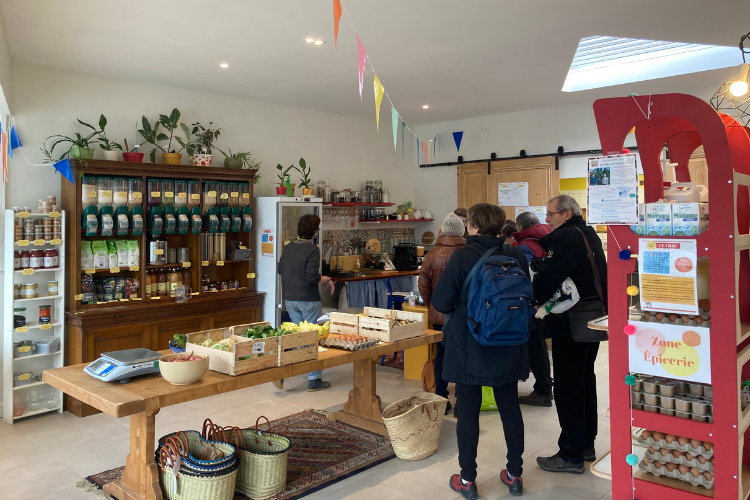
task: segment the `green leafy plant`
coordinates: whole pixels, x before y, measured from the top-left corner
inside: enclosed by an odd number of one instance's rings
[[[311,181],[310,176],[311,169],[306,166],[306,162],[304,158],[300,158],[299,163],[299,168],[295,169],[298,170],[302,176],[299,185],[305,188],[310,188]]]
[[[99,135],[99,143],[100,148],[107,151],[111,151],[115,149],[124,150],[121,144],[109,140],[106,135],[105,128],[107,124],[107,120],[105,116],[101,113],[99,120],[99,128],[98,130],[93,126],[78,119],[78,122],[88,128],[95,132]]]
[[[216,149],[222,153],[226,158],[236,158],[241,159],[243,165],[242,169],[250,169],[259,170],[262,162],[252,158],[252,152],[239,152],[233,153],[231,149],[227,148],[228,153],[221,149],[217,147]],[[254,184],[259,184],[261,176],[257,171],[254,177]]]
[[[297,169],[294,164],[291,165],[285,169],[280,165],[282,164],[277,164],[277,167],[276,167],[278,171],[277,176],[278,177],[280,186],[284,186],[286,176],[292,169],[297,170]]]
[[[220,133],[223,129],[214,126],[213,122],[209,122],[208,127],[204,127],[199,121],[193,124],[192,134],[196,137],[193,144],[198,147],[198,152],[202,154],[212,154],[214,144],[218,139]]]
[[[194,151],[192,144],[192,135],[189,127],[185,124],[180,122],[181,112],[175,107],[169,116],[160,113],[159,120],[152,126],[145,116],[142,117],[142,128],[137,130],[146,141],[162,151],[164,153],[174,153],[179,154],[184,148],[188,155],[192,156]],[[186,137],[184,138],[174,135],[175,129],[176,131],[179,125]],[[149,153],[149,158],[154,163],[157,149],[152,149]],[[179,150],[172,149],[172,141],[174,140],[181,146]],[[164,133],[159,131],[160,126],[169,132],[169,137]],[[166,149],[158,143],[168,141]]]
[[[99,135],[99,131],[79,120],[78,122],[95,130],[90,134],[84,137],[79,133],[75,133],[72,137],[61,135],[52,135],[47,138],[41,149],[45,157],[45,162],[50,163],[54,163],[64,158],[69,157],[71,149],[75,147],[82,148],[89,148],[100,140],[95,138]],[[54,157],[54,149],[61,144],[65,145],[70,144],[70,146],[57,158]],[[47,148],[46,141],[54,139],[50,146]]]

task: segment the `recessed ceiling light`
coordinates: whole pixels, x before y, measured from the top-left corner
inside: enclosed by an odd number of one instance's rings
[[[316,45],[321,45],[325,43],[324,41],[320,40],[315,40],[314,43]]]
[[[229,67],[228,63],[221,63],[220,66],[221,68],[226,69]]]
[[[315,40],[312,38],[307,38],[306,37],[305,42],[309,43],[313,43]]]
[[[429,105],[426,105],[426,104],[421,107],[424,109],[428,109],[429,107]]]

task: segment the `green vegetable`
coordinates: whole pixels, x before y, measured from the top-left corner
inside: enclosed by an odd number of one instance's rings
[[[228,346],[224,344],[215,344],[210,348],[224,351],[228,351],[230,350]]]
[[[186,335],[182,334],[175,334],[173,338],[174,340],[174,344],[180,348],[184,349],[186,346]]]

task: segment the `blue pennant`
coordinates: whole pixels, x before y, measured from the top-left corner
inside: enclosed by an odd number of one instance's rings
[[[71,167],[69,159],[64,159],[57,162],[53,165],[56,170],[64,177],[70,181],[71,183],[75,184]]]
[[[460,151],[460,147],[462,139],[463,134],[463,130],[459,132],[453,132],[453,136],[457,149],[457,151]]]

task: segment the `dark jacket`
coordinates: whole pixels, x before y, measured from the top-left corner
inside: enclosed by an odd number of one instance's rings
[[[463,237],[450,234],[443,234],[438,236],[434,249],[428,252],[425,257],[419,273],[418,284],[419,293],[428,309],[428,320],[431,325],[445,325],[445,318],[443,314],[434,309],[431,303],[431,297],[439,278],[445,267],[450,257],[457,249],[466,245],[466,241]]]
[[[575,228],[579,228],[584,232],[595,255],[600,275],[605,307],[607,303],[607,264],[600,239],[593,228],[587,225],[581,216],[575,216],[546,236],[539,240],[539,244],[546,250],[547,254],[538,266],[538,274],[534,275],[533,286],[536,303],[542,304],[549,300],[566,278],[570,277],[576,286],[582,301],[597,298],[597,293],[594,285],[593,274],[584,241],[581,235]]]
[[[546,255],[546,251],[539,245],[539,240],[551,232],[550,227],[546,224],[537,224],[529,228],[519,232],[513,233],[513,237],[526,256],[529,264],[534,257],[543,257]]]
[[[467,246],[457,249],[450,258],[432,294],[431,303],[436,310],[445,314],[452,313],[452,316],[443,329],[445,352],[442,375],[444,380],[456,383],[497,387],[515,383],[519,380],[527,380],[529,373],[529,361],[527,345],[490,347],[479,344],[469,331],[466,315],[466,303],[468,292],[461,294],[465,279],[475,264],[487,250],[493,247],[497,248],[496,254],[500,254],[504,238],[481,236],[468,236]],[[528,268],[524,264],[525,258],[521,250],[512,247],[512,255],[528,275]]]
[[[281,275],[282,295],[283,300],[316,302],[321,300],[318,284],[321,280],[320,267],[321,256],[319,247],[310,241],[300,240],[293,240],[283,249],[281,258],[278,267],[278,274]]]

